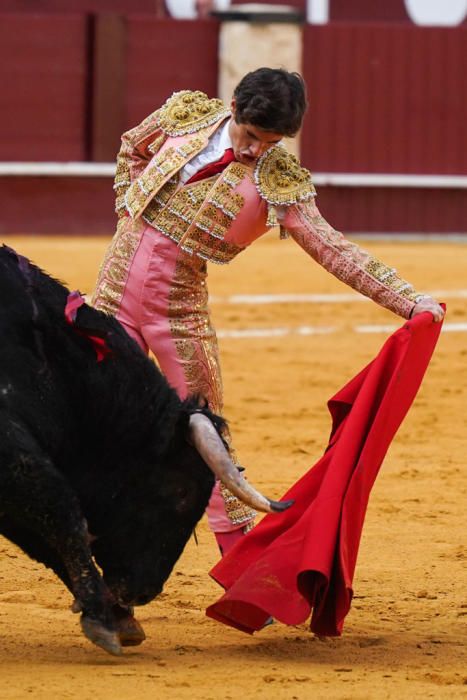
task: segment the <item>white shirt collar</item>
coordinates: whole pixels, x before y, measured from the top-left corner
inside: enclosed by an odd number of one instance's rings
[[[227,149],[232,147],[232,142],[229,133],[229,127],[231,119],[227,119],[221,127],[221,131],[219,140],[218,145],[219,149],[223,152]]]

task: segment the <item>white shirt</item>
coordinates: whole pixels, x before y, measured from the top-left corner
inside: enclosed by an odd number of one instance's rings
[[[226,119],[225,123],[220,126],[210,138],[205,148],[188,162],[185,165],[180,172],[180,182],[184,184],[196,173],[208,164],[218,161],[223,155],[226,149],[232,148],[232,144],[229,133],[229,129],[230,119]]]

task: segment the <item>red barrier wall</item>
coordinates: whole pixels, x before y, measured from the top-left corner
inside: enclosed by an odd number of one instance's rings
[[[338,230],[348,233],[377,233],[452,234],[467,233],[467,189],[449,189],[378,187],[338,187],[326,186],[318,189],[317,204],[324,217]]]
[[[30,161],[113,160],[119,147],[121,133],[136,124],[162,104],[173,91],[183,89],[201,89],[214,96],[217,92],[219,23],[212,21],[188,21],[156,18],[151,15],[120,18],[113,16],[96,17],[67,14],[32,15],[24,14],[0,14],[0,160]]]
[[[87,158],[87,106],[88,72],[87,68],[88,48],[85,16],[2,14],[0,24],[0,154],[0,160],[28,160],[32,161],[81,160]]]
[[[115,228],[117,219],[114,210],[114,195],[111,178],[97,177],[48,177],[31,176],[27,177],[0,177],[2,200],[0,223],[0,234],[48,234],[111,235]]]
[[[404,21],[411,22],[410,18],[406,10],[404,0],[351,0],[329,0],[330,6],[329,17],[330,21],[349,21],[353,22],[357,21],[382,22]]]
[[[142,12],[154,12],[162,0],[2,0],[1,9],[7,11],[34,13],[63,13],[67,12],[78,13],[120,13],[124,14]]]
[[[218,50],[218,23],[211,21],[156,20],[152,15],[110,19],[58,14],[0,14],[0,160],[31,161],[114,160],[121,132],[142,120],[176,89],[195,88],[214,96],[217,92]],[[467,28],[426,29],[400,24],[336,24],[304,27],[304,75],[310,91],[310,111],[303,128],[302,161],[313,171],[401,173],[467,174],[467,51]],[[0,178],[2,196],[0,232],[47,233],[111,233],[115,223],[111,178],[53,177],[10,177]],[[325,216],[339,229],[360,232],[467,232],[467,190],[321,187],[318,201]]]
[[[183,89],[194,89],[201,90],[212,96],[217,95],[218,55],[218,40],[219,24],[213,21],[157,20],[149,16],[128,16],[127,21],[126,121],[126,128],[133,126],[157,108],[175,91]]]
[[[313,171],[461,174],[467,174],[467,92],[465,80],[467,73],[467,28],[442,29],[395,25],[336,25],[320,27],[307,26],[304,30],[303,72],[309,86],[310,108],[303,131],[302,142],[303,163]]]

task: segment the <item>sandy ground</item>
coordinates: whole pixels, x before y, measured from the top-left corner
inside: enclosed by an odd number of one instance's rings
[[[467,614],[466,471],[467,333],[444,332],[418,397],[389,452],[375,486],[366,519],[355,580],[355,599],[340,640],[315,638],[305,625],[290,628],[276,623],[252,638],[205,618],[204,610],[221,592],[206,574],[219,555],[204,521],[198,528],[199,545],[190,541],[160,599],[138,611],[149,638],[141,647],[127,650],[118,660],[93,647],[80,633],[77,617],[69,613],[70,596],[53,576],[0,537],[0,698],[142,699],[147,698],[234,700],[241,698],[313,699],[467,698]],[[399,319],[370,303],[286,303],[271,305],[226,303],[231,294],[342,292],[350,291],[308,259],[296,245],[268,236],[226,268],[211,266],[210,283],[213,313],[218,330],[284,327],[293,331],[281,337],[221,339],[227,415],[230,420],[239,456],[249,467],[249,478],[269,495],[278,496],[321,456],[330,426],[325,404],[327,399],[374,356],[390,332],[359,334],[353,328],[359,324],[399,324]],[[454,291],[467,288],[467,247],[461,244],[364,242],[364,246],[399,269],[418,289]],[[11,237],[6,241],[75,288],[90,292],[106,243],[105,239]],[[467,323],[466,298],[448,298],[450,323]],[[292,330],[302,326],[334,326],[333,334],[301,336]]]

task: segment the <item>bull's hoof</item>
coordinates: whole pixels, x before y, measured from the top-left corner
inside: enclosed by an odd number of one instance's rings
[[[129,617],[117,621],[117,632],[120,642],[123,647],[140,645],[146,638],[145,633],[140,623],[134,618],[129,616]]]
[[[81,620],[81,626],[85,635],[89,640],[109,653],[117,656],[122,654],[122,648],[118,634],[116,631],[112,631],[107,629],[98,621],[82,615]]]
[[[117,632],[122,646],[139,646],[146,638],[145,633],[140,623],[134,618],[132,609],[118,605],[115,605],[112,610],[114,616],[116,620]]]

